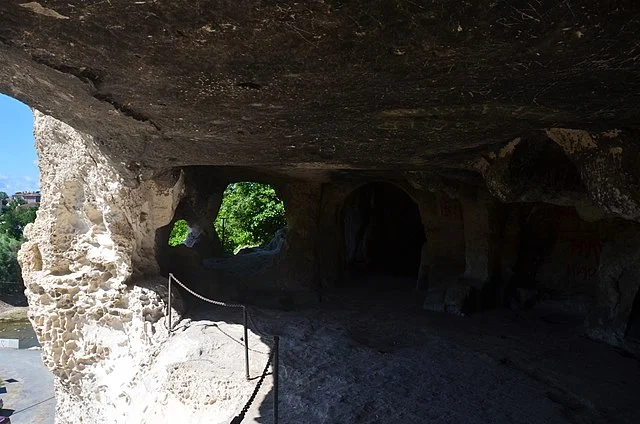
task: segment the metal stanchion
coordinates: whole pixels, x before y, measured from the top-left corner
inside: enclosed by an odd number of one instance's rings
[[[269,365],[271,366],[273,375],[274,405],[274,424],[278,424],[279,418],[278,404],[279,400],[279,336],[273,336],[274,346],[269,355],[269,359],[265,365],[264,371],[259,378],[254,391],[238,416],[233,419],[232,423],[241,423],[255,398],[268,372]],[[174,281],[184,290],[197,298],[209,303],[219,306],[243,309],[244,336],[245,358],[245,369],[247,381],[250,379],[249,352],[248,333],[249,316],[247,306],[240,304],[234,304],[217,301],[207,298],[195,292],[185,285],[170,272],[168,282],[168,312],[167,310],[169,333],[171,333],[172,323],[172,310],[171,306],[172,298],[172,283]],[[257,330],[265,338],[270,336]]]
[[[273,408],[274,420],[274,424],[278,424],[279,416],[278,406],[279,400],[278,401],[279,383],[279,336],[274,336],[274,356],[272,365],[273,379],[273,391],[274,389],[273,400],[274,403]]]
[[[248,336],[248,332],[247,325],[248,327],[247,318],[247,308],[243,307],[244,334],[245,354],[246,376],[247,381],[248,380],[250,379],[249,360],[249,353]]]
[[[170,334],[172,327],[172,309],[171,305],[172,281],[172,274],[169,274],[168,285],[168,312],[167,310],[168,318],[168,330]]]

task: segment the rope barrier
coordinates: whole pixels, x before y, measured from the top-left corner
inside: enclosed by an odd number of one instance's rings
[[[274,420],[274,424],[278,423],[278,415],[279,367],[279,336],[269,334],[261,331],[248,312],[248,307],[244,305],[228,303],[209,299],[197,293],[190,289],[170,273],[168,283],[168,329],[170,335],[172,330],[172,316],[171,301],[172,281],[174,281],[186,291],[198,299],[217,306],[235,308],[240,308],[243,310],[244,332],[245,366],[246,378],[250,380],[249,361],[249,350],[255,351],[249,348],[248,341],[248,322],[250,322],[256,333],[264,337],[272,338],[274,346],[270,351],[268,360],[255,388],[250,397],[238,416],[231,421],[231,424],[237,424],[241,423],[256,397],[262,384],[268,373],[269,366],[272,366],[273,374],[273,390],[274,394],[273,398],[274,404],[273,408]]]
[[[48,398],[24,408],[13,412],[10,416],[6,416],[10,418],[25,411],[40,405],[54,399],[56,397],[52,396]],[[0,417],[4,417],[2,416],[0,416]]]

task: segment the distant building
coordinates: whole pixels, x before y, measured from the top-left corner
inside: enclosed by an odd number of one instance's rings
[[[35,191],[37,192],[18,192],[13,195],[13,199],[23,200],[24,201],[28,204],[36,204],[40,203],[41,199],[41,195],[39,191]]]

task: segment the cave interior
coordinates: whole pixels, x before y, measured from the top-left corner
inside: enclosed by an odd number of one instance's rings
[[[59,402],[72,405],[81,393],[99,403],[102,385],[85,383],[84,375],[97,376],[113,351],[149,364],[151,345],[162,345],[167,275],[171,272],[203,296],[283,311],[302,310],[328,304],[339,292],[361,299],[406,299],[394,305],[434,320],[451,315],[479,324],[490,311],[553,310],[580,323],[573,331],[640,357],[640,131],[640,62],[638,54],[639,7],[636,1],[386,1],[337,1],[95,2],[6,0],[0,3],[0,90],[36,110],[36,145],[40,158],[43,203],[20,254],[34,328],[42,341],[45,362],[61,381]],[[231,257],[222,254],[221,241],[212,224],[219,211],[225,186],[234,181],[255,181],[272,185],[285,204],[287,226],[269,245]],[[166,244],[174,223],[182,218],[190,224],[189,244],[171,248]],[[193,299],[181,292],[188,311]],[[121,399],[117,389],[104,399]]]

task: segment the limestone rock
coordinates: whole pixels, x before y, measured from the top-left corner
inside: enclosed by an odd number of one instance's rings
[[[155,230],[170,221],[181,195],[182,179],[179,174],[166,178],[144,180],[135,178],[127,181],[113,169],[109,159],[99,152],[91,137],[77,132],[55,119],[36,113],[35,131],[42,175],[42,201],[36,222],[24,229],[27,240],[19,254],[30,309],[29,316],[43,348],[44,363],[55,374],[58,418],[62,422],[99,423],[103,417],[127,406],[127,387],[168,335],[166,316],[166,282],[157,278],[158,267],[155,258]],[[79,401],[87,406],[79,411],[76,406]]]

